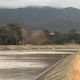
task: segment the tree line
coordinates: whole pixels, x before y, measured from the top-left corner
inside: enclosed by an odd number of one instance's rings
[[[50,35],[51,45],[52,43],[55,44],[68,44],[72,43],[76,44],[80,44],[80,32],[76,31],[78,30],[73,29],[68,32],[55,32],[55,34],[51,36]]]
[[[47,30],[35,30],[29,31],[24,28],[21,27],[17,24],[12,23],[8,23],[7,25],[0,27],[0,45],[17,45],[24,44],[22,45],[29,44],[39,45],[50,44],[70,44],[68,43],[80,44],[80,32],[74,29],[71,30],[67,32],[51,32]]]

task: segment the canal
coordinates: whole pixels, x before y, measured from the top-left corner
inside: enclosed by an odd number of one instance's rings
[[[14,55],[14,53],[12,54],[8,53],[10,54],[6,54],[6,51],[4,55],[4,53],[2,54],[1,52],[0,57],[0,80],[33,80],[39,75],[47,69],[52,65],[56,63],[56,62],[60,60],[64,57],[70,54],[55,54],[57,53],[53,54],[43,54],[45,53],[41,54],[40,53],[38,54],[32,54],[34,53],[30,54],[19,54],[15,53]]]

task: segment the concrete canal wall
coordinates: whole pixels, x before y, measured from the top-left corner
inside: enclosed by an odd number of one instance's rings
[[[71,73],[71,71],[73,64],[73,60],[74,60],[76,56],[74,55],[70,55],[62,59],[55,64],[50,68],[37,77],[35,80],[80,80],[80,78],[78,79],[73,79],[72,77],[76,75],[72,74],[74,72],[73,70]],[[69,74],[70,72],[71,74]],[[75,64],[75,66],[76,66],[76,65]],[[79,65],[78,64],[78,66],[79,66]],[[70,75],[71,75],[71,76],[70,77]]]
[[[56,63],[56,62],[60,60],[64,57],[70,55],[71,53],[68,54],[64,52],[59,54],[59,52],[55,53],[57,52],[33,52],[29,51],[31,52],[21,51],[0,51],[0,80],[35,80],[36,77],[47,69],[52,65]]]

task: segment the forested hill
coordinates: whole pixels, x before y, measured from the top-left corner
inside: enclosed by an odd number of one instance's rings
[[[11,9],[0,9],[0,24],[3,24],[9,22],[16,22],[24,26],[28,29],[47,29],[53,31],[64,31],[74,29],[78,29],[79,31],[80,27],[80,10],[75,8],[70,7],[66,8],[59,9],[59,8],[43,7],[27,7],[27,8]]]

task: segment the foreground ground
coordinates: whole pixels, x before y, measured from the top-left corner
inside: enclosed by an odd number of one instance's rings
[[[77,45],[73,44],[71,45],[46,45],[42,46],[26,45],[10,45],[4,46],[6,45],[0,45],[0,55],[2,56],[1,59],[3,65],[0,66],[0,68],[5,68],[9,65],[11,65],[7,68],[15,67],[13,68],[20,66],[21,64],[21,67],[25,66],[25,67],[29,65],[27,64],[28,65],[23,64],[26,63],[22,61],[20,64],[20,62],[23,58],[24,60],[23,55],[25,58],[25,55],[29,55],[35,53],[35,56],[37,53],[39,57],[40,56],[42,52],[43,55],[42,51],[44,51],[45,54],[46,52],[46,55],[49,55],[53,53],[56,54],[58,53],[58,56],[60,52],[62,54],[67,53],[67,55],[70,51],[71,57],[70,55],[66,57],[64,56],[66,55],[61,56],[64,58],[62,59],[58,62],[57,63],[52,65],[49,69],[41,74],[41,75],[34,79],[35,80],[66,80],[66,77],[68,77],[68,79],[67,80],[80,80],[80,56],[79,54],[77,55],[71,53],[76,53],[73,51],[78,51],[76,52],[80,51],[80,45]],[[12,61],[14,61],[14,57],[18,58],[15,60],[19,59],[19,63],[18,61],[16,65],[14,62]],[[14,77],[13,73],[14,73],[15,70],[11,70],[13,71],[10,71],[7,73],[11,72],[12,72],[12,73],[10,77],[11,78],[12,75]],[[2,72],[0,76],[2,76],[2,78],[4,78],[4,74],[2,75],[3,71],[0,72]],[[5,75],[5,77],[6,78],[2,80],[7,80],[6,77],[8,77],[8,75]],[[11,58],[10,64],[7,63],[8,59],[9,61]],[[22,74],[22,72],[21,70],[21,74],[17,74],[20,75]],[[31,63],[29,66],[30,66],[33,64]],[[69,72],[69,74],[67,74],[65,73]],[[41,56],[42,60],[44,59]],[[19,79],[14,79],[17,80],[21,80]],[[22,69],[18,70],[18,73],[20,70]],[[21,56],[22,58],[20,61]],[[24,72],[23,73],[26,71],[24,70],[23,70]],[[10,56],[14,55],[13,56],[13,57]],[[7,62],[6,63],[6,64],[3,63]],[[27,78],[23,79],[25,80]],[[59,51],[57,52],[54,51]],[[9,59],[7,58],[10,57]],[[32,56],[31,58],[33,58]],[[5,71],[3,72],[5,73]],[[40,64],[41,66],[41,63]],[[31,73],[32,75],[32,72]],[[24,77],[24,74],[23,75]]]

